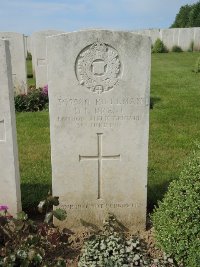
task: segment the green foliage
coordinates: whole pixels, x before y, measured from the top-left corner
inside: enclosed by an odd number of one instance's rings
[[[32,56],[30,52],[28,52],[27,55],[26,60],[32,60]]]
[[[198,151],[193,154],[185,165],[180,175],[179,179],[175,180],[171,183],[167,192],[162,202],[159,202],[159,207],[155,209],[154,213],[152,217],[156,235],[156,238],[159,245],[164,251],[172,256],[179,264],[181,263],[185,266],[196,267],[200,267],[200,152]]]
[[[20,112],[24,111],[26,112],[30,111],[32,112],[36,111],[40,111],[44,109],[47,109],[48,105],[48,95],[44,93],[42,88],[37,89],[33,87],[32,87],[27,94],[23,94],[17,95],[15,97],[15,107],[16,111]]]
[[[190,5],[186,5],[181,7],[178,14],[177,14],[174,22],[171,26],[171,28],[182,28],[189,27],[189,16],[191,9],[192,11],[192,6]]]
[[[35,86],[35,79],[33,75],[32,64],[32,60],[26,60],[27,72],[27,82],[29,87],[31,86]]]
[[[182,48],[180,46],[174,45],[172,48],[172,52],[182,52]]]
[[[56,228],[46,223],[37,223],[33,221],[28,219],[28,215],[21,211],[18,215],[17,219],[13,218],[5,213],[5,215],[0,215],[0,266],[5,267],[14,267],[20,266],[24,267],[41,266],[50,266],[54,267],[57,266],[66,267],[65,259],[56,256],[52,257],[53,252],[61,248],[66,247],[68,238],[64,231],[60,231]],[[46,212],[50,213],[49,209],[54,205],[59,205],[58,197],[53,197],[49,194],[48,197],[43,201],[39,205],[40,212]],[[59,209],[60,216],[56,216],[57,219],[66,219],[66,214],[63,210]],[[56,215],[52,212],[52,216]]]
[[[59,197],[53,196],[49,193],[46,199],[41,201],[40,202],[38,206],[38,211],[41,213],[45,213],[45,217],[44,222],[46,223],[50,223],[52,220],[54,215],[58,220],[63,221],[66,219],[67,215],[65,210],[58,208],[60,209],[57,209],[53,210],[53,206],[58,206],[59,204]]]
[[[200,57],[198,58],[197,58],[194,70],[195,73],[199,73],[200,71]]]
[[[89,240],[86,241],[82,250],[82,254],[78,263],[78,267],[103,267],[101,266],[111,267],[115,266],[115,267],[144,266],[164,267],[165,266],[174,266],[172,260],[166,257],[166,259],[162,260],[156,259],[154,260],[149,257],[145,243],[138,239],[138,237],[133,237],[126,239],[124,235],[117,231],[121,228],[117,221],[113,215],[109,214],[108,220],[106,220],[104,226],[104,230],[97,234],[92,236]]]
[[[195,27],[199,27],[200,25],[200,1],[198,1],[198,2],[192,5],[186,5],[181,7],[178,14],[177,14],[174,22],[171,27],[172,28],[178,28]]]
[[[155,42],[153,46],[152,53],[164,53],[168,52],[167,49],[162,41],[158,38]]]

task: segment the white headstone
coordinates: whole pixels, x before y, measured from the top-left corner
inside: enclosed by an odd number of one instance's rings
[[[184,50],[182,51],[187,51],[190,47],[192,42],[194,42],[194,28],[180,28],[179,31],[179,41],[178,45]]]
[[[30,54],[31,52],[31,48],[30,45],[31,47],[30,41],[31,43],[31,37],[29,36],[24,36],[25,51],[26,58],[29,52]]]
[[[150,38],[128,32],[118,32],[103,30],[89,30],[55,36],[47,38],[48,74],[48,79],[50,103],[50,120],[53,186],[53,194],[60,197],[60,207],[66,209],[68,216],[66,222],[60,225],[79,231],[86,224],[101,226],[108,212],[114,213],[118,219],[131,231],[145,228],[146,216],[148,143],[149,119],[149,89],[150,77],[151,43]]]
[[[196,27],[195,29],[194,27],[194,32],[195,30],[194,35],[194,51],[200,51],[200,27]]]
[[[170,30],[173,30],[173,45],[180,46],[182,48],[180,44],[179,43],[179,33],[180,29],[178,28],[174,28]]]
[[[160,30],[161,29],[144,29],[142,30],[132,31],[133,33],[136,32],[139,34],[145,35],[151,38],[152,43],[153,45],[158,38],[161,39]]]
[[[60,31],[52,30],[48,30],[46,31],[42,31],[33,33],[31,36],[32,57],[33,70],[36,80],[36,87],[38,88],[47,85],[47,69],[46,50],[46,37],[62,33],[64,32]]]
[[[0,40],[0,79],[1,83],[0,98],[0,168],[1,172],[0,177],[0,205],[8,205],[10,214],[14,215],[21,210],[20,180],[19,175],[18,153],[17,148],[16,127],[15,116],[14,103],[14,99],[10,58],[9,46],[8,41]]]
[[[9,32],[0,32],[0,38],[9,41],[10,50],[11,56],[12,74],[14,89],[15,93],[18,94],[22,93],[23,94],[27,92],[27,76],[26,61],[26,57],[24,39],[24,35],[19,33]]]
[[[178,38],[177,29],[162,29],[161,32],[161,39],[166,47],[167,47],[168,50],[172,50],[173,46],[178,45]]]
[[[150,29],[149,32],[149,37],[151,37],[152,43],[153,45],[157,39],[161,39],[160,29]]]

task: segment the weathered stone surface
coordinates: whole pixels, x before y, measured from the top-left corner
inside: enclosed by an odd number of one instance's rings
[[[66,209],[68,216],[66,221],[59,224],[80,231],[87,225],[97,227],[102,226],[103,220],[109,212],[114,213],[122,224],[131,231],[145,228],[146,217],[148,142],[149,116],[149,89],[150,77],[151,43],[150,38],[128,32],[118,32],[103,30],[89,30],[55,36],[47,38],[48,78],[50,105],[50,119],[53,189],[53,194],[60,197],[60,207]]]
[[[32,59],[33,69],[34,75],[36,79],[36,87],[42,87],[46,85],[47,83],[47,69],[46,50],[46,37],[53,35],[64,33],[62,31],[52,30],[45,30],[47,31],[42,31],[33,33],[31,36],[31,41]]]
[[[0,79],[1,83],[0,100],[0,171],[0,205],[8,205],[10,213],[14,215],[21,210],[21,202],[20,189],[19,174],[18,153],[17,149],[16,130],[15,116],[14,103],[14,99],[10,58],[9,45],[7,41],[0,40]]]
[[[8,40],[9,42],[10,51],[11,55],[12,75],[13,82],[14,88],[15,93],[18,94],[23,93],[23,94],[27,92],[27,76],[26,61],[26,57],[24,39],[24,35],[19,33],[11,32],[0,32],[0,39]]]

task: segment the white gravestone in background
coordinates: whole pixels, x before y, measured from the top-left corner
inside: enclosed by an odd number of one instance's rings
[[[21,211],[21,203],[19,170],[18,155],[17,147],[16,128],[13,89],[9,47],[8,41],[0,40],[0,79],[1,83],[0,98],[0,171],[0,205],[8,205],[9,211],[12,215],[16,215],[17,212]]]
[[[178,44],[182,49],[184,51],[188,51],[188,48],[189,50],[193,41],[194,43],[194,29],[196,28],[180,28],[179,31],[179,37]]]
[[[9,32],[0,32],[0,39],[8,40],[9,42],[9,46],[11,55],[12,75],[14,90],[16,94],[23,94],[27,92],[27,77],[26,60],[26,56],[24,39],[24,35],[19,33]]]
[[[37,88],[46,86],[47,84],[47,69],[46,50],[46,37],[53,35],[64,33],[62,31],[52,30],[45,30],[47,31],[42,31],[33,33],[31,36],[32,59],[33,70],[36,80],[36,86]]]
[[[48,78],[50,105],[50,118],[53,194],[60,197],[60,207],[65,209],[68,215],[66,221],[58,224],[78,231],[84,231],[84,225],[102,226],[104,219],[109,212],[113,213],[122,224],[131,231],[145,229],[146,215],[147,182],[148,143],[149,123],[149,95],[150,77],[151,43],[150,38],[127,32],[118,32],[103,30],[89,30],[55,36],[47,38]]]
[[[161,32],[161,39],[166,47],[167,47],[167,49],[171,51],[173,47],[173,46],[178,45],[178,40],[177,29],[162,29]]]

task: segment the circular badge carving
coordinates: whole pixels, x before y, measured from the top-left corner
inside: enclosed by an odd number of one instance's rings
[[[78,80],[80,84],[88,88],[92,92],[100,94],[104,92],[107,92],[112,89],[116,85],[119,80],[121,71],[121,64],[119,58],[118,52],[111,46],[100,42],[96,42],[82,50],[77,57],[75,66],[76,70],[76,75]]]

